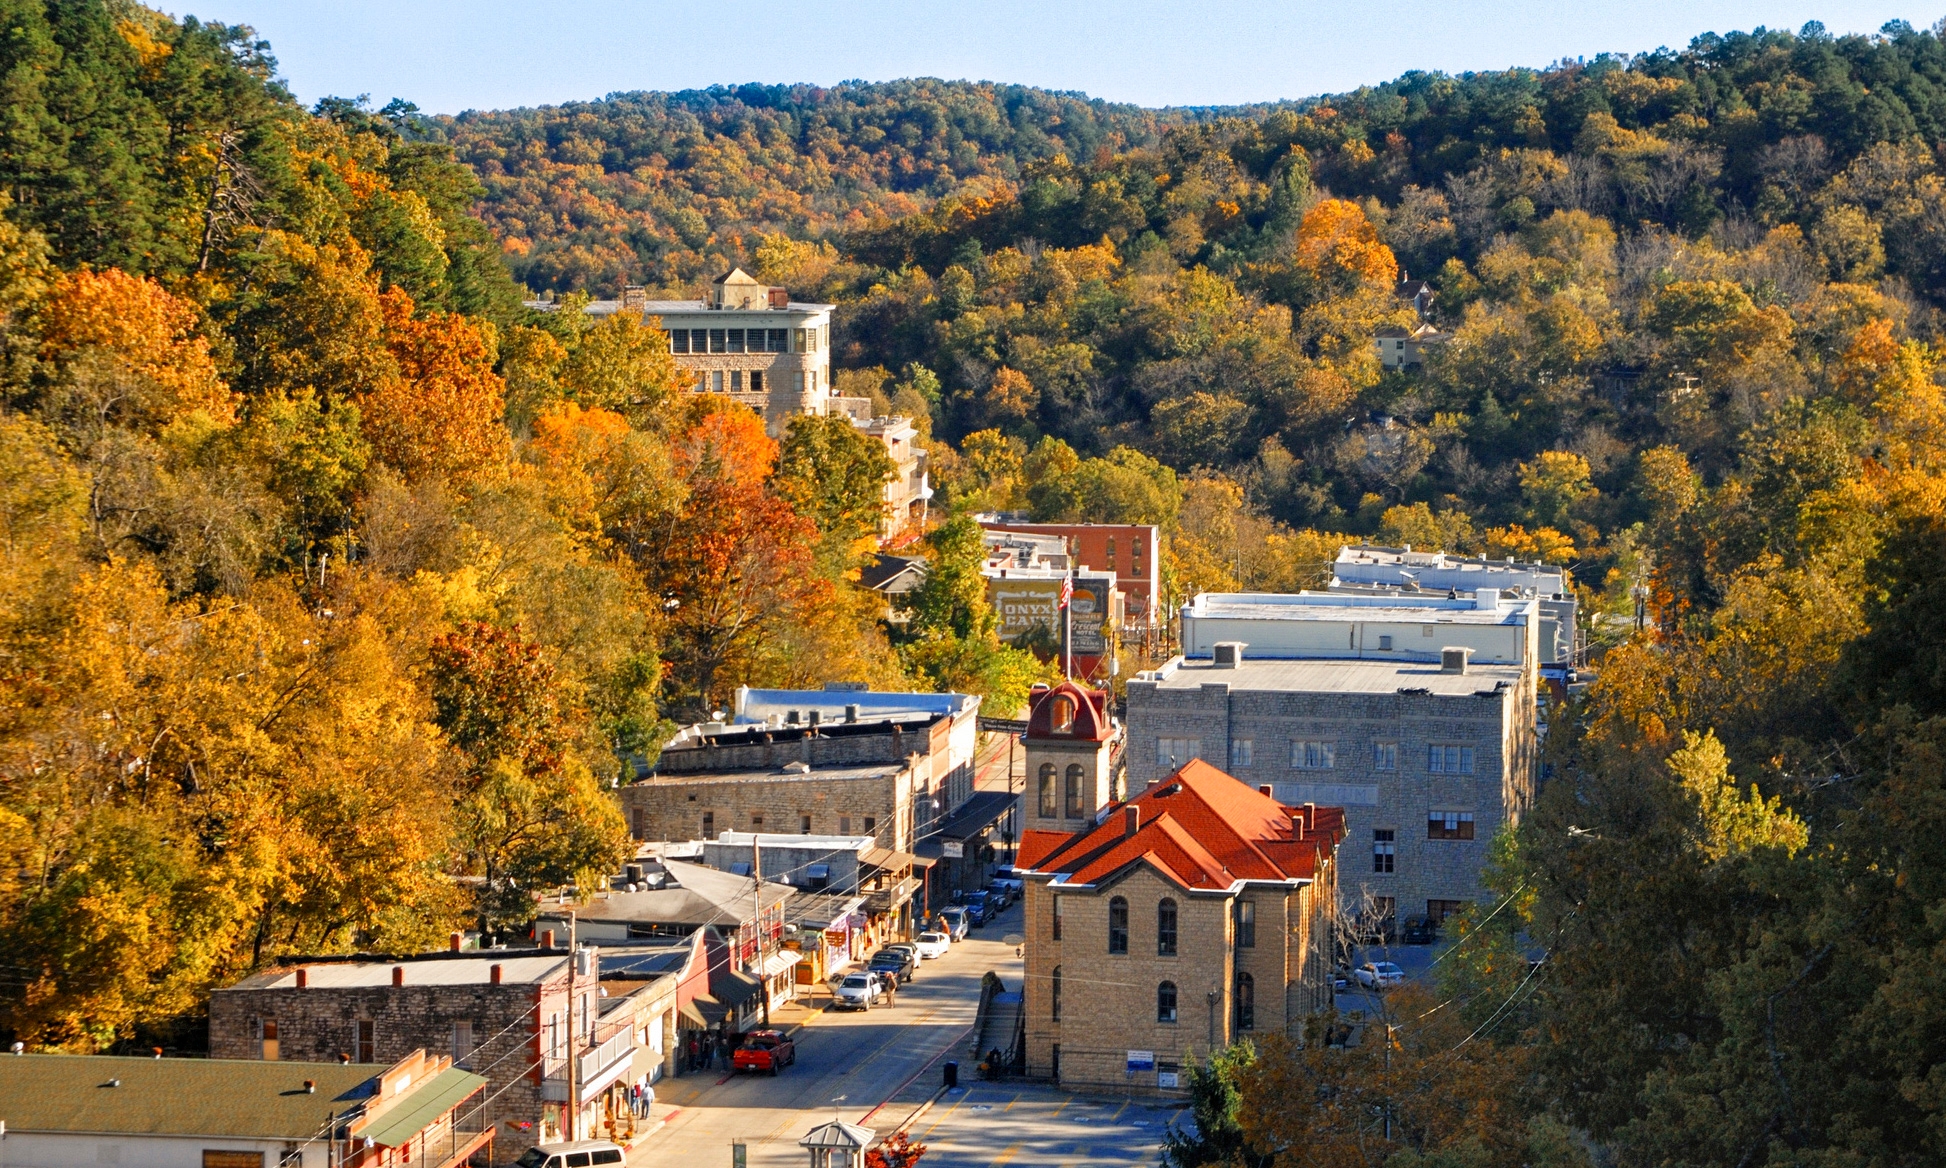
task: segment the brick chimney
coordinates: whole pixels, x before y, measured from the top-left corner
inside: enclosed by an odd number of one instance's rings
[[[394,966],[392,969],[392,985],[396,987],[400,987],[404,985],[404,975],[405,971],[403,966]]]
[[[297,989],[304,989],[308,987],[308,970],[302,967],[295,969],[295,985]]]
[[[450,951],[456,953],[461,951],[463,946],[464,934],[459,931],[452,931],[449,936],[449,945]]]
[[[1137,834],[1141,826],[1141,810],[1139,804],[1131,803],[1124,807],[1124,837],[1129,838]]]
[[[498,986],[503,983],[503,965],[499,963],[494,963],[490,968],[490,984]]]
[[[541,948],[549,950],[554,949],[554,940],[555,934],[552,929],[542,931],[541,940]]]

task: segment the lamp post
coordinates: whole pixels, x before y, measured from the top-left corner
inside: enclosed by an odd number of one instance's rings
[[[1209,1053],[1212,1058],[1216,1051],[1216,1025],[1215,1012],[1217,1003],[1221,995],[1219,989],[1211,988],[1207,992],[1209,1023]]]

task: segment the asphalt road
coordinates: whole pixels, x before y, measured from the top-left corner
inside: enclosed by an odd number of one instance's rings
[[[1001,938],[1019,931],[1021,907],[1016,903],[1001,919],[973,932],[945,957],[925,962],[911,984],[896,996],[896,1005],[860,1012],[825,1011],[797,1031],[798,1062],[778,1076],[687,1076],[658,1086],[656,1115],[665,1125],[631,1152],[631,1165],[677,1165],[681,1168],[730,1168],[732,1141],[747,1144],[749,1168],[799,1168],[807,1161],[796,1141],[812,1127],[836,1117],[887,1131],[912,1111],[912,1103],[882,1106],[905,1088],[940,1083],[942,1061],[960,1060],[965,1081],[975,1077],[964,1050],[977,1008],[981,978],[988,969],[999,973],[1010,989],[1018,987],[1021,964]],[[905,1091],[905,1099],[930,1092]]]

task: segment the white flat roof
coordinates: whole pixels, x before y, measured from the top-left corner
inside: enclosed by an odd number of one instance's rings
[[[1437,696],[1465,696],[1494,691],[1498,684],[1517,685],[1525,671],[1518,665],[1470,665],[1464,674],[1443,672],[1437,664],[1417,662],[1387,662],[1364,660],[1311,659],[1252,660],[1247,658],[1235,667],[1218,667],[1206,660],[1177,658],[1155,671],[1137,675],[1135,681],[1155,680],[1158,690],[1195,690],[1206,684],[1229,684],[1233,689],[1280,692],[1391,694],[1403,689],[1425,689]]]
[[[745,833],[725,830],[714,840],[705,842],[748,848],[753,842],[760,848],[815,848],[821,850],[853,850],[860,851],[877,846],[876,837],[870,836],[814,835],[779,833]]]
[[[1533,602],[1518,597],[1501,597],[1491,608],[1482,608],[1474,598],[1449,599],[1443,596],[1390,594],[1378,595],[1306,592],[1291,594],[1255,593],[1201,593],[1184,607],[1185,617],[1220,620],[1337,621],[1489,625],[1518,624]]]

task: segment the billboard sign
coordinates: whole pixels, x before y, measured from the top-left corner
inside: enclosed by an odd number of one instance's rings
[[[1058,645],[1062,633],[1063,617],[1058,604],[1063,580],[1058,577],[1042,579],[1001,578],[987,577],[988,596],[1000,619],[999,636],[1009,644],[1041,625]],[[1079,656],[1101,656],[1109,651],[1104,630],[1110,615],[1111,576],[1076,575],[1072,600],[1072,652]]]

